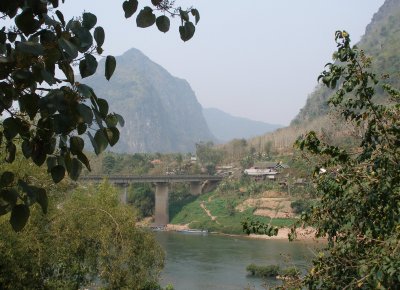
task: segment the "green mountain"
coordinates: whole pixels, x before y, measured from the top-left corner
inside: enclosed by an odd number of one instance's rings
[[[203,114],[210,129],[212,133],[218,140],[223,142],[232,140],[233,139],[249,138],[264,134],[268,132],[271,132],[284,126],[257,121],[256,121],[245,118],[233,116],[215,108],[203,108]]]
[[[392,77],[388,80],[398,88],[400,84],[398,72],[400,71],[400,57],[399,53],[400,45],[400,0],[386,0],[377,13],[375,13],[370,24],[366,27],[366,31],[360,42],[356,45],[365,51],[367,55],[372,57],[372,69],[376,72],[378,76],[384,74],[388,74]],[[313,93],[310,94],[305,105],[294,119],[291,124],[296,125],[311,121],[326,115],[329,110],[327,100],[333,92],[323,86],[318,86]],[[377,98],[382,97],[382,90],[377,86]],[[347,31],[349,32],[351,36],[351,31]]]
[[[142,152],[194,152],[195,143],[202,141],[211,141],[215,140],[208,127],[202,113],[202,108],[188,82],[173,76],[159,65],[153,62],[140,51],[133,48],[116,58],[117,62],[116,71],[109,82],[99,73],[83,81],[92,86],[98,96],[106,99],[110,105],[110,110],[121,114],[125,120],[125,125],[121,130],[121,138],[117,145],[111,149],[112,151],[129,153]],[[97,72],[104,72],[104,61],[100,61]]]

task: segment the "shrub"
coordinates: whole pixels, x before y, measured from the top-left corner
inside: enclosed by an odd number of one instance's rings
[[[300,214],[309,210],[311,205],[311,204],[310,200],[306,200],[302,199],[304,200],[298,200],[294,201],[291,203],[291,207],[296,214]]]
[[[300,271],[295,267],[290,267],[283,269],[280,273],[280,275],[287,277],[296,277],[300,276]]]
[[[246,270],[253,276],[265,278],[268,277],[275,277],[280,274],[280,268],[278,265],[258,266],[260,265],[251,264],[247,266]]]

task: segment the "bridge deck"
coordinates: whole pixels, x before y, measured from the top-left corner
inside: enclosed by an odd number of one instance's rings
[[[221,181],[223,178],[219,176],[201,175],[162,175],[156,176],[144,175],[140,176],[130,175],[89,175],[85,176],[81,176],[78,180],[85,181],[89,181],[98,182],[102,180],[107,179],[113,183],[125,183],[123,184],[132,183],[155,183],[164,182],[168,183],[173,182],[199,182],[208,180],[211,181]]]

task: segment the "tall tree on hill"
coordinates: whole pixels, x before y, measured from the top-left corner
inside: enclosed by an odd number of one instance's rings
[[[311,209],[303,213],[298,224],[315,227],[317,237],[326,237],[329,243],[314,259],[311,268],[303,279],[288,282],[288,287],[298,288],[307,287],[311,289],[397,289],[400,284],[400,150],[400,91],[389,85],[398,75],[384,75],[380,80],[371,70],[371,58],[367,57],[364,52],[355,46],[351,47],[349,34],[344,31],[336,31],[336,40],[338,49],[334,56],[334,63],[327,63],[327,69],[319,77],[324,84],[337,92],[329,99],[328,104],[341,112],[346,121],[351,122],[360,133],[359,145],[348,150],[325,143],[312,130],[296,142],[296,146],[306,154],[319,161],[314,171],[313,179],[318,199]],[[248,233],[252,232],[272,235],[277,234],[278,229],[264,224],[246,220],[243,224],[243,229]],[[377,87],[387,95],[385,102],[377,103],[375,97]],[[296,235],[296,226],[288,237],[293,240]]]
[[[381,81],[371,70],[371,60],[358,47],[351,47],[348,33],[344,31],[337,31],[336,38],[338,49],[334,56],[334,63],[327,64],[327,69],[319,77],[325,85],[332,89],[336,89],[336,94],[328,100],[330,105],[340,110],[345,119],[353,123],[355,127],[361,128],[363,133],[358,147],[350,151],[322,142],[314,132],[310,132],[296,143],[300,149],[320,158],[320,163],[314,171],[314,181],[320,198],[318,203],[306,214],[301,217],[303,221],[316,228],[318,237],[328,237],[328,244],[325,252],[321,252],[313,261],[313,265],[303,282],[311,289],[396,289],[400,283],[400,166],[400,92],[387,84],[393,76],[385,76]],[[373,101],[377,86],[388,94],[384,104]]]
[[[19,149],[26,159],[31,159],[38,167],[45,163],[54,182],[59,183],[67,173],[74,181],[78,178],[83,166],[90,170],[89,160],[83,152],[84,144],[83,134],[87,134],[96,154],[100,154],[108,145],[113,146],[118,142],[120,134],[117,125],[124,126],[124,120],[120,115],[110,112],[107,101],[97,97],[93,89],[81,82],[75,82],[73,65],[78,65],[80,74],[83,79],[94,74],[98,64],[96,57],[102,55],[105,32],[102,27],[96,26],[97,17],[89,11],[68,21],[64,17],[58,0],[5,0],[0,2],[0,19],[3,23],[0,33],[0,112],[5,118],[0,126],[0,150],[6,154],[5,161],[9,163],[13,162]],[[35,184],[27,177],[18,176],[18,172],[7,171],[0,174],[0,216],[11,212],[10,221],[15,231],[21,230],[28,221],[31,204],[38,203],[46,213],[48,200],[46,190]],[[168,32],[170,25],[170,18],[166,15],[179,17],[182,24],[179,28],[180,37],[184,41],[191,39],[195,32],[195,26],[190,19],[191,14],[196,24],[200,20],[199,12],[193,8],[185,10],[174,6],[174,1],[162,0],[152,0],[152,7],[146,5],[137,13],[136,22],[138,27],[145,28],[155,24],[161,32]],[[130,18],[138,9],[138,0],[128,0],[121,3],[126,18]],[[106,57],[104,76],[107,80],[111,78],[116,66],[116,59],[110,55]]]

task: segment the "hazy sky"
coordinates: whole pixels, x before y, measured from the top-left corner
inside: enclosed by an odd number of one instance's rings
[[[307,97],[317,84],[316,79],[326,63],[331,60],[331,55],[335,49],[334,32],[339,29],[345,29],[350,33],[354,42],[358,41],[365,31],[365,27],[385,0],[279,0],[259,0],[245,1],[223,0],[182,0],[175,3],[184,7],[193,6],[200,11],[201,19],[197,26],[194,38],[185,43],[180,40],[178,30],[179,22],[177,18],[172,20],[170,32],[163,34],[154,27],[142,29],[136,27],[135,17],[125,20],[122,8],[122,1],[90,0],[67,0],[62,10],[66,19],[81,14],[84,10],[94,13],[98,16],[98,25],[102,25],[106,31],[105,54],[120,55],[130,48],[134,47],[140,50],[151,59],[165,68],[176,77],[187,79],[203,107],[214,107],[234,115],[267,122],[287,125],[294,117],[305,103]],[[139,1],[140,7],[147,5],[150,1]]]

